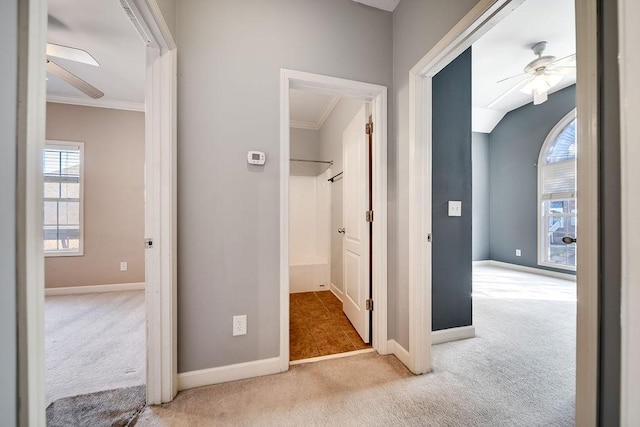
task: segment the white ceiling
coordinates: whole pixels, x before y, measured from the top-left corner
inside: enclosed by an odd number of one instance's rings
[[[495,83],[504,78],[522,73],[525,66],[536,57],[531,50],[531,46],[540,41],[547,41],[548,45],[544,55],[552,55],[561,58],[575,53],[575,27],[574,0],[527,0],[498,24],[472,45],[472,85],[473,127],[476,132],[490,132],[507,112],[532,102],[532,97],[517,90],[490,109],[486,107],[513,86],[526,77],[515,78],[501,83]],[[564,76],[562,82],[550,91],[551,93],[575,83],[575,77]]]
[[[76,99],[81,103],[92,104],[129,104],[144,109],[145,87],[145,46],[117,0],[48,0],[49,18],[47,42],[84,49],[90,53],[99,63],[101,67],[95,67],[62,59],[53,59],[56,63],[104,92],[105,96],[97,100],[93,100],[55,76],[48,75],[47,92],[49,99],[72,101]]]
[[[401,0],[354,0],[354,1],[376,8],[391,12],[393,12]]]
[[[316,130],[320,129],[337,104],[340,98],[339,96],[305,90],[295,89],[290,89],[290,126],[296,128]]]

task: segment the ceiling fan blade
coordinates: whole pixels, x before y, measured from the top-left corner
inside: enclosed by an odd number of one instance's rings
[[[488,105],[487,108],[492,108],[501,101],[513,92],[523,87],[528,83],[533,80],[533,76],[531,76],[531,77],[523,79],[522,81],[513,86],[502,94]]]
[[[496,82],[496,83],[500,83],[514,78],[523,76],[529,74],[527,73],[521,73],[516,75],[515,75],[505,78],[502,79]]]
[[[564,63],[568,63],[575,62],[576,58],[576,54],[575,53],[555,60],[549,65],[550,67],[559,66],[563,64]]]
[[[47,56],[70,60],[81,63],[98,67],[99,63],[86,51],[81,49],[59,45],[51,43],[47,43]]]
[[[572,66],[562,66],[560,67],[555,67],[551,69],[546,70],[545,72],[546,74],[557,75],[572,75],[576,73],[576,67]]]
[[[47,71],[63,80],[72,86],[94,99],[100,98],[104,96],[104,93],[75,75],[51,61],[47,60]]]

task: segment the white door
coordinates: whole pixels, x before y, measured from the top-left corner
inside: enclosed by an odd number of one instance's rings
[[[366,308],[366,301],[369,297],[370,273],[370,224],[366,220],[366,212],[369,208],[369,139],[365,132],[365,127],[369,113],[369,108],[366,103],[356,115],[343,133],[343,222],[344,226],[343,263],[343,281],[344,287],[343,310],[365,343],[370,343],[370,315]]]

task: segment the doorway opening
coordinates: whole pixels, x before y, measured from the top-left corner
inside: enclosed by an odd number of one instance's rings
[[[175,62],[176,46],[159,9],[137,0],[124,0],[116,5],[125,17],[125,24],[136,29],[136,45],[143,43],[144,55],[142,63],[144,79],[142,92],[144,97],[143,142],[144,171],[137,171],[144,175],[144,230],[141,235],[145,237],[145,246],[143,267],[146,291],[141,305],[146,308],[146,324],[143,328],[143,374],[146,391],[142,393],[142,403],[155,404],[170,401],[176,394],[175,273],[175,89],[176,85]],[[24,78],[19,97],[25,113],[19,115],[18,128],[24,130],[18,142],[24,150],[19,160],[20,174],[17,180],[22,189],[19,202],[24,208],[26,227],[18,237],[24,249],[21,267],[21,280],[18,287],[18,304],[23,315],[19,319],[19,392],[23,403],[20,407],[20,420],[35,425],[45,425],[45,374],[42,369],[45,360],[43,231],[44,185],[42,163],[45,138],[45,107],[47,99],[45,80],[46,69],[83,93],[76,93],[76,98],[101,98],[103,92],[96,87],[101,83],[83,81],[75,68],[84,64],[65,64],[52,71],[46,64],[53,55],[33,46],[45,46],[47,39],[47,21],[63,29],[66,23],[48,17],[46,0],[31,0],[20,7],[24,12],[19,14],[20,25],[28,29],[19,42],[19,54],[25,58]],[[70,242],[78,235],[87,239],[80,231],[68,227],[66,235],[56,241],[57,250],[78,249],[79,244]],[[131,110],[131,103],[106,103],[106,107]],[[128,260],[120,258],[116,270],[129,270]],[[76,177],[59,177],[57,184],[63,187]],[[78,197],[65,197],[72,200],[56,200],[60,206],[69,202],[78,203]],[[56,227],[79,225],[71,219],[68,225],[58,221]],[[89,102],[76,101],[84,107],[93,105]],[[85,253],[90,247],[82,245]]]
[[[371,223],[367,223],[361,213],[370,209],[370,196],[369,135],[365,131],[370,104],[360,99],[299,89],[290,89],[290,156],[289,200],[290,272],[290,358],[292,362],[371,348],[371,324],[365,301],[371,299],[370,276]]]
[[[98,392],[109,402],[109,396],[126,393],[132,406],[126,410],[134,411],[146,401],[146,355],[145,254],[142,244],[145,231],[145,122],[146,48],[120,3],[101,0],[90,4],[48,0],[46,142],[42,153],[44,209],[43,225],[45,264],[44,278],[45,284],[45,403],[49,422],[56,424],[62,406],[74,410]]]
[[[438,196],[434,187],[436,156],[436,125],[443,121],[435,119],[436,114],[444,114],[440,105],[436,106],[437,79],[441,72],[459,60],[460,56],[484,35],[488,34],[519,9],[535,2],[506,0],[496,2],[482,1],[413,68],[410,74],[411,103],[410,108],[410,148],[417,153],[411,164],[410,179],[410,350],[411,370],[415,373],[428,372],[431,368],[431,344],[436,342],[435,335],[421,333],[426,329],[430,331],[437,325],[432,320],[432,303],[435,303],[434,276],[436,245],[439,241],[436,235],[436,215],[447,215],[448,207],[446,201],[436,210],[434,203]],[[577,137],[579,141],[577,160],[577,180],[581,196],[577,203],[581,216],[577,226],[581,239],[581,249],[578,253],[577,315],[576,354],[576,424],[591,422],[595,417],[597,378],[597,355],[588,349],[597,347],[597,306],[598,224],[594,214],[597,210],[597,140],[595,130],[597,126],[596,38],[595,19],[596,13],[595,2],[577,2],[575,6],[576,26],[576,60],[580,82],[575,89],[577,102],[563,113],[577,106]],[[533,256],[535,267],[538,267],[536,221],[538,215],[537,196],[530,203],[533,216],[533,250],[526,253]],[[536,86],[529,93],[538,105],[548,97],[548,91]],[[538,146],[528,168],[535,183],[535,167],[540,151]],[[526,89],[527,83],[505,88],[504,95]],[[509,250],[511,257],[524,256],[526,251],[514,245]],[[542,40],[531,40],[530,50],[539,44]],[[466,304],[471,314],[471,297]],[[466,266],[470,276],[471,258]],[[507,98],[500,95],[497,103]],[[517,197],[506,202],[518,202]],[[472,235],[470,230],[462,235]],[[462,215],[466,214],[462,204]]]
[[[341,354],[375,350],[383,354],[387,352],[386,315],[386,87],[290,70],[282,70],[281,91],[281,285],[281,371],[287,370],[291,362],[316,360]]]

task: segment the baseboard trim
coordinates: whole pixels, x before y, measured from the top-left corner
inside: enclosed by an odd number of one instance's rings
[[[244,379],[280,373],[281,361],[279,357],[260,360],[207,369],[180,373],[177,375],[178,379],[177,383],[178,391]]]
[[[388,353],[395,355],[408,369],[410,365],[410,356],[408,351],[393,339],[387,340],[387,349]]]
[[[576,282],[576,275],[558,272],[554,271],[531,267],[514,264],[498,261],[491,260],[488,265],[510,269],[535,274],[567,280]]]
[[[471,325],[467,326],[452,328],[445,329],[443,330],[433,331],[431,335],[431,341],[432,345],[440,344],[442,343],[466,339],[475,337],[475,327]]]
[[[129,283],[117,284],[95,285],[79,286],[67,287],[45,288],[45,296],[51,296],[68,295],[92,293],[115,292],[145,290],[145,282],[141,282],[139,283]]]
[[[290,366],[323,361],[347,357],[374,352],[374,348],[367,348],[369,349],[364,349],[335,354],[316,357],[291,361]]]
[[[330,285],[330,290],[342,303],[344,295],[342,291],[337,288],[332,282]]]
[[[491,260],[479,260],[477,261],[473,261],[472,264],[474,266],[482,266],[491,265]]]

